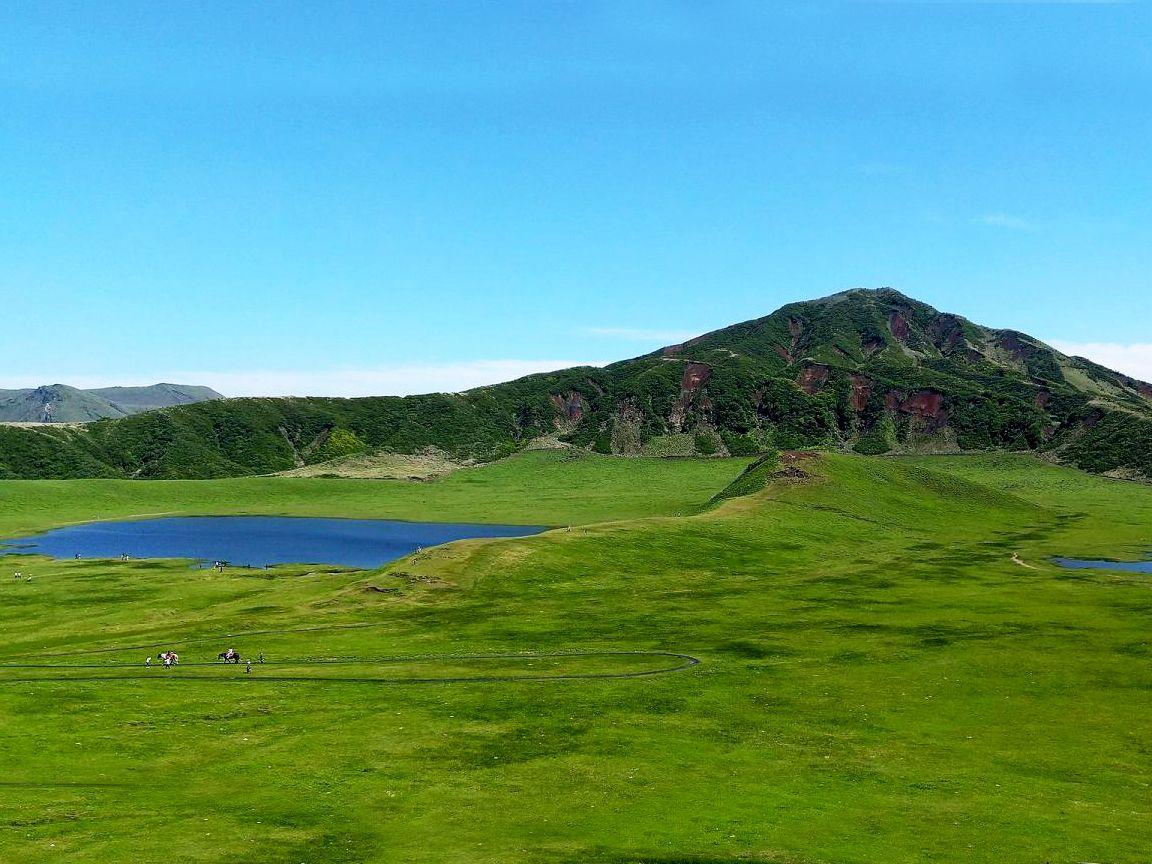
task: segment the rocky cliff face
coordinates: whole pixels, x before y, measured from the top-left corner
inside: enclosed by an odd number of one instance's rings
[[[904,449],[975,450],[998,448],[1055,450],[1058,454],[1106,419],[1137,431],[1152,421],[1152,385],[1059,352],[1022,332],[984,327],[887,289],[850,291],[815,301],[791,304],[764,318],[738,324],[609,368],[595,387],[604,411],[597,413],[592,393],[580,422],[567,428],[574,441],[604,448],[609,412],[626,404],[630,424],[648,437],[687,431],[715,431],[726,449],[740,453],[769,443],[781,447],[832,445],[881,452]],[[1134,467],[1142,459],[1134,446],[1125,452],[1113,441],[1108,457],[1094,461],[1095,468],[1142,470]]]

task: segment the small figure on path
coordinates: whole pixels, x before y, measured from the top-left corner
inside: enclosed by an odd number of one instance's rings
[[[165,669],[171,668],[171,657],[167,654],[162,655],[163,659],[163,665]]]
[[[252,664],[251,659],[250,659],[246,661],[246,674],[250,674],[252,669]]]
[[[261,665],[262,664],[266,661],[262,652],[258,654],[258,661]]]
[[[146,659],[144,664],[146,668],[150,668],[152,664],[152,658],[150,654]]]

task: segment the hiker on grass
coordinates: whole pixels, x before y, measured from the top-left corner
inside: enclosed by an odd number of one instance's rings
[[[171,669],[171,657],[166,654],[163,655],[163,665],[165,669]]]
[[[250,674],[252,669],[252,663],[251,659],[250,659],[246,661],[246,674]]]
[[[152,662],[152,658],[150,654],[146,659],[144,664],[146,668],[151,668]]]

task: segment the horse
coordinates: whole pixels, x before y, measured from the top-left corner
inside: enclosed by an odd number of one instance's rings
[[[218,654],[218,660],[227,663],[239,664],[242,659],[240,653],[231,648],[226,651]]]

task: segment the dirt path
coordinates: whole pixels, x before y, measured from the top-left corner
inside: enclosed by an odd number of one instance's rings
[[[366,683],[399,685],[416,684],[533,682],[576,680],[632,679],[669,674],[686,670],[702,663],[698,658],[682,653],[658,651],[591,651],[587,652],[549,652],[525,654],[513,653],[438,655],[420,655],[361,659],[289,660],[256,664],[257,673],[237,675],[234,667],[225,664],[208,662],[182,664],[172,669],[143,669],[137,664],[111,666],[107,664],[0,664],[0,684],[15,683],[74,681],[189,681],[215,684],[225,682],[299,682]],[[390,664],[497,660],[529,662],[540,659],[585,658],[589,657],[649,657],[666,659],[670,663],[658,668],[627,672],[606,672],[533,674],[402,677],[371,676],[353,677],[335,677],[319,675],[276,675],[276,665],[295,667],[320,667],[346,664],[386,666]],[[182,667],[213,667],[225,670],[233,667],[233,674],[214,678],[179,674]],[[43,674],[52,670],[108,670],[112,668],[124,669],[120,674],[63,675]],[[5,675],[6,670],[39,670],[39,674]]]

